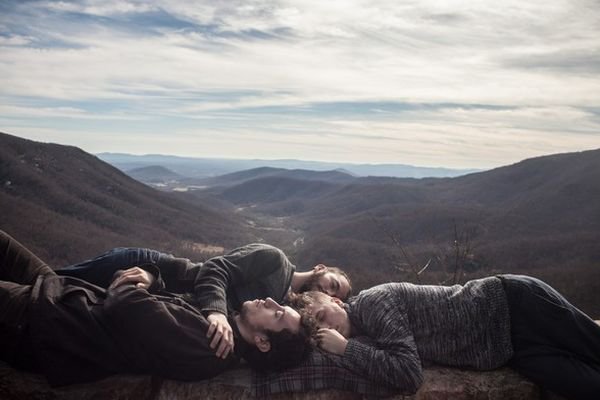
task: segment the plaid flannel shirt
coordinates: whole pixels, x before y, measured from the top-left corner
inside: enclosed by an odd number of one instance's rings
[[[344,367],[340,356],[331,354],[315,349],[308,358],[300,366],[276,373],[252,373],[252,379],[251,392],[254,397],[265,398],[278,393],[293,392],[304,392],[323,389],[334,389],[359,393],[369,397],[379,397],[390,396],[398,391],[384,385],[378,384],[355,373]],[[371,343],[370,339],[363,337],[357,339],[362,342]]]

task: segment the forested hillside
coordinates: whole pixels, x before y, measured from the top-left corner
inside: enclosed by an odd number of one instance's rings
[[[0,133],[0,227],[28,246],[44,259],[56,266],[84,259],[116,246],[132,246],[153,247],[183,255],[201,257],[207,247],[230,248],[253,239],[244,223],[228,210],[220,211],[206,207],[184,196],[155,190],[134,180],[115,168],[94,156],[74,147],[35,142]]]

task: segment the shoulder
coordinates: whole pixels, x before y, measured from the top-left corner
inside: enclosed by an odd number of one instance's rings
[[[268,255],[280,257],[285,257],[283,251],[276,247],[268,244],[262,243],[251,243],[234,249],[229,252],[228,255],[263,255],[268,256]]]
[[[362,306],[381,305],[388,304],[396,299],[400,295],[404,293],[409,292],[414,285],[407,283],[387,283],[381,284],[368,289],[363,290],[349,300],[348,303],[355,306]]]
[[[408,288],[404,287],[411,284],[397,283],[389,283],[378,285],[360,292],[355,296],[349,299],[348,303],[350,319],[357,325],[378,325],[398,316],[402,316],[404,308],[401,299],[405,297],[400,294]],[[363,329],[367,328],[363,326]]]
[[[241,263],[257,268],[259,267],[264,270],[276,270],[284,268],[294,270],[295,266],[290,262],[288,258],[282,250],[274,246],[263,243],[251,243],[235,249],[226,255],[227,258],[232,261],[237,260]]]

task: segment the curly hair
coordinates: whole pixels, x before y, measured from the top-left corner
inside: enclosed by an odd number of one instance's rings
[[[307,309],[307,307],[311,305],[320,300],[325,300],[330,298],[330,296],[326,294],[319,291],[312,290],[299,293],[292,293],[288,294],[287,304],[299,312]]]

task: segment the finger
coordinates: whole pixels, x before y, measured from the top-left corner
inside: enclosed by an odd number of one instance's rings
[[[221,340],[221,341],[216,353],[217,357],[221,357],[224,358],[223,356],[227,348],[229,347],[227,342],[225,340]]]
[[[214,333],[217,327],[216,323],[214,322],[212,323],[211,323],[207,331],[206,337],[208,338],[212,336]]]
[[[133,275],[137,273],[136,271],[131,271],[133,270],[129,269],[124,271],[123,272],[120,276],[121,277],[125,277]]]
[[[225,360],[230,353],[231,351],[230,349],[232,348],[228,347],[225,350],[225,351],[222,356],[223,360],[224,358]]]
[[[235,343],[232,331],[228,331],[229,338],[228,339],[228,340],[230,344],[231,351],[233,352],[233,351],[235,347]]]
[[[111,287],[111,288],[115,288],[121,285],[121,281],[120,277],[118,278],[112,282]]]
[[[218,330],[217,330],[214,335],[212,340],[210,346],[212,349],[216,348],[219,343],[221,340],[222,336],[222,332]]]
[[[119,285],[128,284],[128,283],[133,284],[141,283],[146,284],[148,283],[146,279],[142,276],[137,274],[130,274],[132,275],[125,276],[119,279]]]
[[[115,280],[114,285],[114,287],[118,287],[126,284],[131,280],[126,276],[121,276],[119,279]]]
[[[120,276],[116,281],[117,282],[119,286],[128,281],[129,279],[129,275],[124,274]]]

